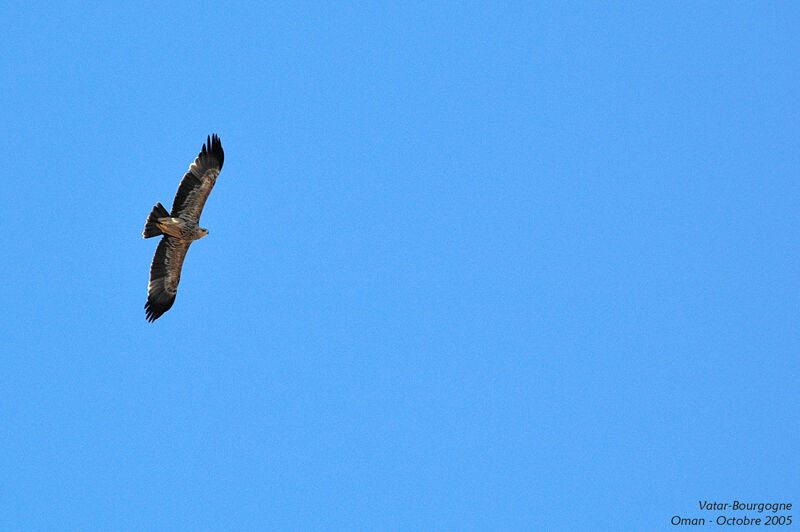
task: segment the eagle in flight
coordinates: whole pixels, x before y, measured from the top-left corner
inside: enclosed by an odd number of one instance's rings
[[[220,140],[217,135],[211,135],[181,181],[174,199],[171,212],[168,212],[160,202],[153,208],[147,219],[143,234],[144,239],[164,235],[157,247],[150,270],[147,301],[145,305],[146,319],[151,323],[171,308],[175,300],[183,263],[188,249],[192,242],[209,234],[208,230],[198,225],[203,208],[223,165],[224,155]]]

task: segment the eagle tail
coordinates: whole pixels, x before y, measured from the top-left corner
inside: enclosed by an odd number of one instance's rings
[[[159,202],[152,210],[147,219],[143,234],[143,238],[147,239],[153,237],[163,234],[158,225],[158,218],[169,217],[169,213],[161,203]]]

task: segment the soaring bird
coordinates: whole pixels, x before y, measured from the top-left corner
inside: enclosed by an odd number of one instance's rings
[[[201,151],[181,181],[174,199],[171,212],[168,212],[160,202],[153,208],[147,219],[143,234],[144,239],[164,235],[158,245],[151,265],[147,301],[145,305],[146,319],[151,323],[171,308],[175,300],[183,263],[188,249],[192,242],[209,234],[208,230],[198,225],[203,208],[223,165],[224,154],[219,137],[215,134],[208,138]]]

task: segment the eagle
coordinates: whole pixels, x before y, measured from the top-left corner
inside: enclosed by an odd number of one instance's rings
[[[171,212],[168,212],[160,202],[156,204],[147,218],[143,234],[145,239],[163,235],[156,249],[150,270],[147,301],[144,307],[147,321],[153,322],[171,308],[175,300],[183,263],[187,252],[192,242],[210,234],[207,229],[199,227],[199,219],[207,199],[223,166],[224,154],[219,137],[215,134],[208,138],[201,151],[181,181],[174,199]]]

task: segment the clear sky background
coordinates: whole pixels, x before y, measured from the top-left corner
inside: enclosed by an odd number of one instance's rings
[[[0,236],[3,309],[0,325],[0,529],[395,530],[669,529],[672,515],[717,518],[699,510],[698,500],[800,503],[800,274],[800,10],[794,2],[469,3],[171,2],[5,3],[0,66],[0,123],[4,127]],[[175,307],[152,325],[143,316],[148,272],[157,241],[140,238],[146,216],[157,200],[169,206],[184,172],[212,131],[221,136],[226,162],[200,222],[211,234],[190,247]]]

